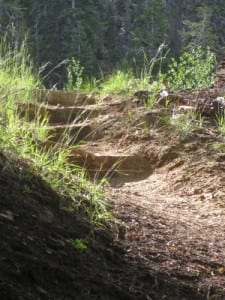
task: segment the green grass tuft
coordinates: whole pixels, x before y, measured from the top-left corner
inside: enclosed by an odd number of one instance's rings
[[[133,79],[133,77],[131,73],[129,72],[125,72],[121,70],[117,70],[107,77],[106,78],[100,88],[100,92],[103,94],[118,93],[122,93],[126,94],[129,93],[130,89],[130,83]]]
[[[2,42],[0,45],[0,104],[0,147],[1,151],[9,153],[12,155],[21,157],[28,161],[33,172],[37,173],[59,193],[63,196],[70,198],[76,207],[86,213],[93,222],[100,223],[108,220],[109,214],[102,187],[91,184],[87,179],[86,171],[68,162],[71,149],[68,145],[57,147],[51,147],[47,150],[43,150],[42,143],[48,140],[49,136],[47,123],[49,119],[41,117],[37,114],[35,120],[27,123],[26,118],[19,117],[17,107],[17,102],[36,102],[34,90],[41,85],[39,79],[34,74],[32,65],[24,43],[14,49],[9,48]]]
[[[223,114],[217,114],[216,117],[216,125],[219,132],[223,135],[225,135],[225,115]]]

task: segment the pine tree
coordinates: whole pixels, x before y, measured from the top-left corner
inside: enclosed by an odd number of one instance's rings
[[[7,37],[7,41],[14,45],[22,42],[26,34],[27,44],[37,68],[44,65],[48,66],[42,76],[53,84],[58,80],[62,81],[69,61],[73,58],[79,60],[85,71],[86,76],[98,76],[99,70],[110,72],[118,65],[126,64],[130,67],[134,61],[137,66],[143,66],[143,58],[151,59],[155,54],[160,44],[165,41],[171,50],[171,55],[178,56],[187,45],[193,47],[197,44],[205,48],[209,46],[219,54],[223,55],[225,30],[225,6],[222,0],[205,0],[203,5],[200,0],[145,0],[141,1],[135,0],[45,0],[0,0],[0,18],[1,22],[0,35]],[[51,76],[56,78],[54,80],[50,79]]]
[[[183,41],[185,46],[189,48],[195,48],[199,46],[203,49],[211,48],[212,49],[218,46],[218,36],[215,35],[213,31],[212,22],[212,16],[213,12],[211,8],[207,6],[201,6],[197,8],[196,13],[196,21],[192,21],[188,20],[184,21],[184,25],[185,25],[182,35]]]

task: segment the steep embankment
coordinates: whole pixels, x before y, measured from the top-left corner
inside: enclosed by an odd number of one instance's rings
[[[60,198],[46,183],[21,161],[7,158],[1,153],[0,160],[0,189],[1,193],[0,202],[0,293],[1,299],[99,299],[136,299],[135,292],[129,291],[129,278],[136,273],[123,258],[123,251],[113,243],[113,236],[109,231],[97,229],[69,209],[65,199]],[[86,251],[84,247],[83,242],[87,247]]]

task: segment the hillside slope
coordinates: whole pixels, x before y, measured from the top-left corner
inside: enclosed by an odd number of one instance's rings
[[[100,229],[90,224],[75,213],[69,210],[67,200],[61,198],[36,174],[23,162],[16,159],[7,157],[1,153],[0,160],[0,235],[1,239],[0,250],[0,295],[3,300],[16,299],[103,299],[166,299],[180,299],[180,295],[187,295],[185,290],[179,292],[179,287],[163,275],[153,273],[144,266],[140,257],[130,258],[126,256],[127,248],[124,243],[118,240],[118,236],[109,229]],[[70,242],[76,239],[83,240],[87,246],[86,250]],[[184,299],[195,299],[196,292],[187,291],[190,297]]]
[[[29,111],[28,118],[33,119],[36,110],[48,113],[51,138],[40,146],[47,148],[63,146],[64,140],[75,145],[70,154],[70,161],[86,168],[94,182],[106,177],[110,185],[106,189],[106,197],[115,215],[115,224],[110,224],[103,230],[91,224],[68,207],[68,201],[58,195],[36,174],[23,162],[1,154],[0,159],[0,228],[1,241],[0,248],[0,294],[3,299],[154,299],[224,299],[225,295],[225,246],[224,240],[225,226],[224,186],[225,150],[224,136],[221,128],[216,125],[216,115],[212,105],[222,91],[220,87],[197,92],[186,91],[167,99],[171,102],[166,108],[161,102],[153,110],[146,107],[142,99],[117,95],[109,95],[97,103],[92,98],[84,100],[80,95],[57,91],[47,91],[45,102],[37,104],[23,105],[19,108],[21,116]],[[203,118],[198,110],[206,107],[210,110],[203,110]],[[183,107],[185,100],[190,107]]]
[[[67,211],[61,206],[65,205],[65,199],[62,199],[36,175],[22,162],[14,159],[9,159],[1,153],[0,166],[0,235],[1,239],[0,248],[0,293],[1,299],[121,299],[135,299],[134,295],[128,290],[126,278],[121,279],[119,274],[129,272],[129,268],[122,255],[122,251],[113,244],[112,233],[95,228],[86,221],[79,218],[75,213]],[[71,241],[76,239],[85,240],[88,246],[86,251],[72,245]]]

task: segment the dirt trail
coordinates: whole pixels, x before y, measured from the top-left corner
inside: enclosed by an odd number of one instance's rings
[[[224,174],[219,175],[202,171],[200,165],[184,168],[180,167],[170,170],[164,167],[157,171],[145,180],[133,183],[127,183],[121,188],[117,190],[112,190],[115,205],[119,214],[119,218],[125,227],[124,238],[128,244],[128,256],[140,255],[147,265],[156,272],[165,273],[172,279],[185,286],[191,286],[210,299],[215,294],[218,298],[211,299],[224,299],[225,273],[224,263],[225,255],[224,248],[225,244],[223,239],[225,227],[224,180]],[[189,173],[190,178],[185,178]]]
[[[48,91],[42,97],[48,105],[46,109],[50,117],[51,129],[55,134],[50,144],[55,142],[62,143],[64,134],[57,132],[57,126],[61,128],[70,127],[74,124],[79,131],[67,129],[72,143],[81,143],[71,153],[71,161],[87,169],[92,177],[97,180],[106,175],[111,185],[106,189],[110,203],[115,211],[119,230],[116,242],[126,248],[125,258],[129,261],[139,261],[145,270],[155,277],[154,288],[160,290],[161,282],[173,285],[174,299],[225,299],[225,243],[224,239],[225,231],[225,156],[221,150],[217,150],[214,146],[223,144],[223,138],[218,134],[211,116],[204,119],[203,126],[182,138],[170,130],[163,120],[174,117],[170,109],[160,108],[149,111],[138,99],[116,95],[110,95],[102,99],[96,99],[97,95],[89,97],[82,94],[82,106],[79,100],[81,96],[70,93]],[[147,280],[141,280],[142,273],[136,275],[136,280],[142,281],[144,291],[149,289]],[[30,111],[30,120],[35,114],[37,107],[33,107]],[[84,126],[89,126],[90,130],[85,132]],[[22,106],[21,114],[28,109]],[[68,106],[66,100],[70,98]]]

